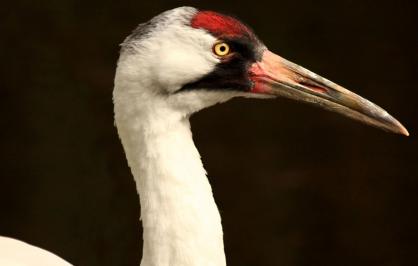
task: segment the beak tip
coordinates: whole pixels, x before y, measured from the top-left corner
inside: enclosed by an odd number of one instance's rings
[[[402,126],[400,129],[400,134],[401,134],[408,137],[409,135],[409,134],[408,130],[404,127]]]
[[[410,135],[408,131],[399,121],[395,120],[394,127],[394,132],[408,137]]]

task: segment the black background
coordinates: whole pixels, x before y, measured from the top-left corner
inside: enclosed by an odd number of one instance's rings
[[[133,180],[113,123],[112,90],[115,65],[118,55],[118,45],[136,25],[167,9],[187,5],[234,14],[250,25],[270,49],[285,57],[337,82],[384,107],[407,127],[411,134],[409,138],[383,132],[311,106],[283,99],[265,101],[240,99],[202,111],[192,117],[194,137],[205,163],[223,219],[228,265],[418,265],[417,205],[418,201],[417,82],[418,30],[416,1],[363,1],[359,0],[327,1],[182,1],[108,1],[18,1],[2,3],[0,11],[0,115],[0,235],[11,236],[50,250],[76,265],[139,265],[141,250],[140,208]]]

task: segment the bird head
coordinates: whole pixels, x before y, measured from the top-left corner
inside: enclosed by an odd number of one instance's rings
[[[269,98],[281,96],[313,104],[385,130],[408,136],[407,130],[394,118],[381,108],[356,94],[314,73],[271,52],[259,39],[249,27],[233,17],[210,11],[201,11],[191,7],[180,7],[163,13],[155,17],[148,22],[140,25],[123,42],[115,80],[115,87],[127,98],[138,98],[142,104],[147,106],[159,104],[173,111],[189,115],[211,105],[223,102],[238,96],[252,98]]]

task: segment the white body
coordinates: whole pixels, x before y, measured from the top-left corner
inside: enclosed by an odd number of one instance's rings
[[[72,265],[52,253],[45,250],[15,239],[4,237],[0,237],[0,265],[3,266],[70,266]]]

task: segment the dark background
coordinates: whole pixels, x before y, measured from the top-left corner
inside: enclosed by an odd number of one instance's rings
[[[381,266],[418,265],[418,162],[417,57],[418,53],[417,7],[415,1],[364,1],[360,0],[326,1],[166,1],[109,1],[62,1],[19,1],[2,3],[0,14],[0,115],[0,235],[12,236],[52,251],[75,265],[139,265],[141,250],[140,208],[133,180],[113,123],[112,91],[114,72],[120,43],[136,25],[165,10],[183,5],[188,5],[235,14],[250,25],[271,50],[339,83],[384,107],[404,124],[412,134],[409,138],[387,133],[310,106],[283,99],[266,101],[240,99],[202,111],[192,117],[194,137],[208,172],[223,219],[228,265],[377,265]]]

